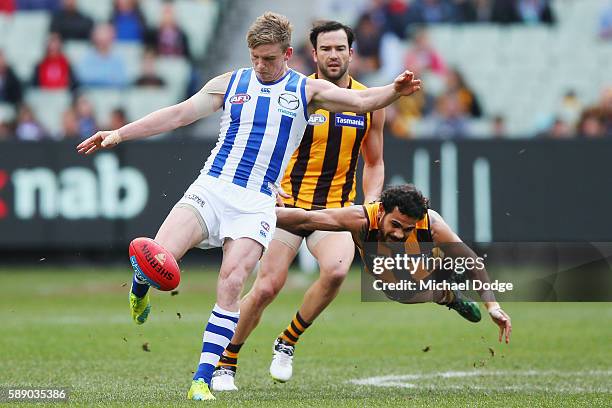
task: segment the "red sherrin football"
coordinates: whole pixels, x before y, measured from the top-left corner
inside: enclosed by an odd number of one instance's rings
[[[173,255],[152,239],[144,237],[134,239],[130,244],[129,249],[130,261],[135,272],[140,279],[147,282],[152,286],[162,291],[169,291],[174,289],[179,285],[180,279],[180,270],[176,261]]]

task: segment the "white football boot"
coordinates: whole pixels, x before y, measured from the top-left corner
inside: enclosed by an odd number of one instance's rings
[[[273,356],[269,371],[272,378],[279,382],[286,382],[292,378],[292,363],[295,346],[287,343],[278,337],[274,342],[273,351]]]
[[[238,391],[234,381],[236,373],[234,370],[221,366],[217,367],[213,374],[211,381],[211,385],[212,391],[216,392],[231,391]]]

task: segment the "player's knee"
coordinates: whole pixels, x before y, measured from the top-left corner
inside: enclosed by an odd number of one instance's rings
[[[248,266],[240,263],[233,263],[231,264],[224,265],[221,269],[219,277],[219,286],[229,291],[242,290],[245,281],[249,274],[250,268],[249,270]]]
[[[257,303],[262,305],[266,305],[273,301],[280,291],[283,285],[277,283],[270,279],[262,280],[255,285],[254,288],[253,294]]]
[[[321,278],[325,280],[327,285],[332,287],[336,287],[341,285],[345,279],[348,273],[348,268],[343,265],[339,263],[337,265],[329,266],[321,269]]]
[[[236,293],[239,295],[243,288],[245,279],[240,276],[241,275],[235,274],[231,274],[219,279],[218,288],[220,292],[232,293]]]

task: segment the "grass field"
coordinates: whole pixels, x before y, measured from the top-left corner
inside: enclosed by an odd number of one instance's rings
[[[503,306],[513,316],[513,337],[510,345],[501,345],[496,342],[497,330],[487,317],[479,325],[466,322],[453,312],[435,305],[402,305],[390,303],[360,303],[358,273],[354,271],[335,302],[302,337],[296,351],[293,380],[286,384],[274,384],[268,374],[272,341],[294,314],[310,277],[294,273],[284,291],[268,309],[258,329],[242,349],[237,380],[240,393],[218,394],[214,406],[335,406],[461,407],[466,406],[588,406],[612,406],[612,303],[510,303]],[[199,355],[203,327],[212,306],[216,275],[187,267],[178,296],[154,292],[152,316],[145,326],[136,326],[130,321],[127,300],[129,269],[0,269],[0,387],[33,386],[70,386],[70,404],[85,406],[178,406],[195,404],[185,398]],[[150,352],[143,351],[143,344],[148,343]]]

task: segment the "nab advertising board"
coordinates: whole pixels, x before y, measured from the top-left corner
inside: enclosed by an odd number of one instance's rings
[[[509,241],[612,241],[611,220],[612,196],[607,185],[607,176],[612,173],[611,142],[577,140],[563,141],[535,140],[495,141],[491,140],[433,141],[408,141],[385,138],[386,184],[413,182],[431,199],[431,204],[465,240],[480,242]],[[104,250],[121,249],[136,236],[153,236],[170,209],[197,175],[214,144],[206,141],[133,142],[89,156],[81,156],[76,153],[74,143],[0,143],[0,250],[27,249],[85,249]]]

